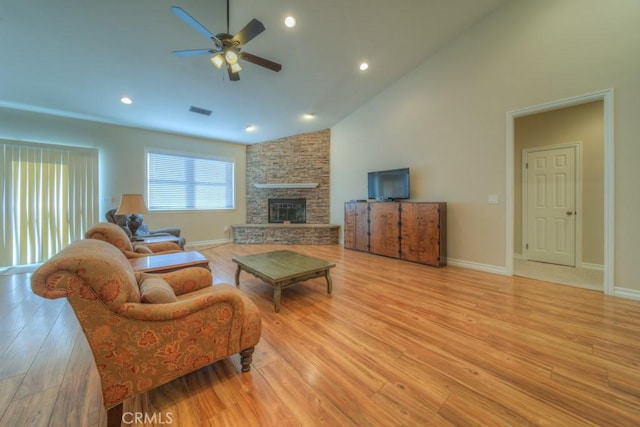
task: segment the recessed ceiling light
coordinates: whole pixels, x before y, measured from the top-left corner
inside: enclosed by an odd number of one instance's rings
[[[285,26],[289,28],[293,28],[296,24],[296,19],[292,16],[287,16],[284,21]]]
[[[303,113],[303,118],[309,120],[313,119],[317,116],[316,115],[315,113],[305,113],[304,115]]]
[[[120,99],[120,100],[123,104],[127,104],[128,105],[132,104],[132,102],[131,98],[125,96]]]
[[[366,62],[362,62],[359,67],[360,70],[363,71],[367,70],[369,68],[369,64]]]
[[[256,129],[254,125],[247,125],[245,129],[248,132],[252,132]]]

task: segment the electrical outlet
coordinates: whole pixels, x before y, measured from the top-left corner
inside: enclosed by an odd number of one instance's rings
[[[499,196],[497,195],[489,195],[488,198],[488,204],[492,204],[495,205],[499,204]]]
[[[227,233],[228,231],[229,233],[229,226],[226,226],[226,224],[223,228],[223,232]]]

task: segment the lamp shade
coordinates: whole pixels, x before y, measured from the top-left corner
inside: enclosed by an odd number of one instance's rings
[[[121,202],[116,214],[120,215],[131,214],[144,214],[149,212],[145,204],[144,199],[142,194],[122,194],[121,198]]]

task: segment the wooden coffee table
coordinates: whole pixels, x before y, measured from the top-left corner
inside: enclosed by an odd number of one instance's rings
[[[236,286],[239,286],[239,273],[243,270],[263,280],[274,288],[274,306],[275,312],[280,312],[281,294],[282,289],[310,279],[324,276],[327,283],[327,293],[332,294],[332,283],[329,271],[335,264],[316,258],[287,250],[282,250],[253,255],[232,257],[232,261],[238,264],[235,279]]]
[[[202,267],[210,270],[208,258],[196,251],[185,251],[165,254],[153,255],[137,258],[128,259],[131,265],[135,271],[157,273],[163,273],[177,270],[188,267]]]

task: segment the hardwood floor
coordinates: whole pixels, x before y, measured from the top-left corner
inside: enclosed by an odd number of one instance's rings
[[[215,363],[124,404],[126,426],[146,415],[147,425],[210,426],[372,426],[461,425],[640,426],[640,302],[605,296],[601,293],[523,278],[500,276],[452,267],[438,269],[343,249],[339,245],[286,247],[338,264],[331,272],[334,293],[327,296],[324,278],[314,279],[283,290],[281,313],[273,312],[272,288],[246,272],[240,275],[241,287],[263,312],[263,335],[254,355],[251,373],[241,374],[239,356]],[[97,375],[86,341],[66,300],[44,300],[31,293],[28,273],[0,277],[0,426],[103,426],[106,422]],[[209,257],[216,282],[233,282],[236,268],[230,257],[283,248],[279,246],[230,244],[203,251]]]

